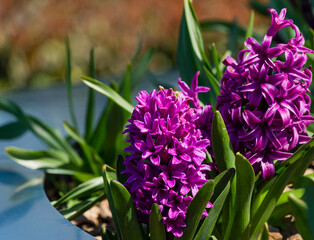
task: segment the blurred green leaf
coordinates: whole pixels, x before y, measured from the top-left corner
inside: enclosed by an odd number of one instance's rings
[[[268,5],[260,3],[260,2],[253,0],[251,0],[250,3],[251,7],[257,11],[259,13],[266,16],[267,14],[268,16],[268,12],[267,9],[270,8],[269,3]]]
[[[61,151],[52,149],[41,151],[30,151],[18,148],[12,147],[7,147],[5,150],[8,155],[17,162],[22,165],[29,168],[34,169],[40,169],[59,168],[67,166],[70,168],[69,164],[70,160],[69,156],[65,153]]]
[[[263,229],[261,236],[259,240],[269,240],[269,231],[268,230],[267,223],[265,223]]]
[[[274,181],[262,202],[258,208],[255,214],[252,214],[250,224],[251,228],[249,230],[248,228],[250,239],[256,239],[261,232],[264,224],[269,218],[275,207],[285,187],[293,176],[296,175],[294,174],[305,167],[303,166],[309,166],[309,165],[314,157],[314,148],[309,148],[307,147],[313,143],[313,138],[309,143],[302,146],[299,150],[302,151],[304,150],[304,153],[300,155],[298,154],[299,157],[280,174]],[[294,156],[289,157],[294,159]]]
[[[122,239],[121,233],[116,211],[115,204],[112,194],[110,186],[110,184],[112,180],[116,180],[117,178],[115,169],[114,169],[107,165],[104,165],[103,170],[103,176],[105,192],[109,203],[110,209],[112,213],[113,220],[116,230],[117,236],[118,234],[119,239]]]
[[[71,63],[71,54],[69,38],[67,36],[66,41],[66,83],[68,100],[69,110],[72,121],[76,129],[78,129],[78,126],[74,110],[72,94],[72,83],[71,74],[72,70]]]
[[[83,161],[79,156],[77,153],[68,143],[62,136],[60,132],[52,128],[36,118],[31,116],[30,115],[27,119],[29,126],[30,130],[40,139],[45,142],[48,146],[54,149],[57,149],[66,152],[69,156],[71,161],[74,165],[79,167],[83,165]]]
[[[191,203],[189,205],[187,209],[186,219],[185,220],[186,226],[183,230],[183,234],[181,238],[180,239],[185,240],[189,240],[193,238],[197,229],[198,225],[206,206],[208,203],[212,195],[214,188],[214,182],[210,179],[208,182],[204,184],[193,199]],[[176,237],[175,239],[179,239],[179,238]]]
[[[217,79],[208,69],[204,68],[205,73],[210,83],[210,85],[211,85],[214,92],[217,96],[220,95],[220,83]]]
[[[130,77],[132,69],[132,65],[130,62],[127,67],[124,75],[122,79],[121,86],[121,97],[125,99],[125,100],[131,104],[131,79]]]
[[[198,70],[202,73],[199,75],[199,85],[211,87],[209,83],[203,70],[205,68],[210,71],[211,69],[209,62],[206,56],[203,44],[202,36],[200,30],[200,28],[191,0],[184,0],[184,10],[181,21],[180,28],[177,53],[177,61],[180,74],[183,80],[189,85],[190,85],[192,79]],[[199,96],[201,101],[205,103],[209,101],[215,105],[216,97],[213,91]]]
[[[92,197],[81,202],[67,209],[64,209],[60,210],[60,213],[66,218],[70,221],[73,220],[81,215],[89,209],[97,204],[101,201],[105,199],[105,195],[103,194],[101,195],[96,197]]]
[[[91,179],[95,177],[93,174],[85,172],[83,172],[80,170],[63,169],[59,168],[53,169],[55,168],[51,168],[49,169],[45,169],[46,173],[50,174],[61,175],[69,175],[73,176],[81,182],[85,182],[90,180]]]
[[[162,220],[162,216],[158,205],[155,202],[152,206],[152,207],[149,219],[149,226],[151,238],[151,240],[166,240],[165,226],[164,225]]]
[[[304,240],[312,240],[314,236],[311,235],[311,230],[307,213],[308,213],[308,207],[306,203],[292,194],[289,195],[289,199],[292,209],[293,215],[295,218],[296,228],[297,226],[298,231],[301,235]]]
[[[212,133],[212,146],[215,159],[219,171],[221,172],[227,169],[231,168],[235,168],[235,157],[231,143],[229,137],[227,130],[221,115],[217,110],[213,118]],[[231,217],[231,212],[234,207],[235,203],[236,193],[236,179],[233,179],[229,196],[228,195],[227,202],[228,202],[223,209],[223,221],[222,225],[223,227],[222,231],[225,232],[228,224],[227,220],[228,221]]]
[[[245,39],[250,38],[248,37],[252,37],[254,22],[254,11],[251,11],[249,22],[246,32]]]
[[[2,111],[10,113],[13,115],[22,122],[25,117],[25,115],[22,109],[16,104],[12,101],[6,98],[2,97],[0,97],[0,110],[4,110]]]
[[[124,160],[123,156],[119,154],[117,158],[117,179],[120,183],[124,184],[126,182],[128,178],[127,174],[122,174],[120,173],[126,169],[124,163],[123,165]]]
[[[205,219],[194,239],[195,240],[205,240],[209,239],[211,235],[222,208],[224,204],[230,189],[230,181],[234,173],[234,169],[228,169],[217,176],[214,180],[214,193],[210,200],[210,201],[213,205],[209,212],[209,216],[205,218]]]
[[[151,48],[137,61],[139,62],[135,62],[135,58],[132,62],[132,66],[134,66],[134,68],[131,72],[130,76],[131,82],[131,90],[133,90],[135,86],[137,86],[140,82],[144,76],[148,69],[151,62],[156,51],[156,49],[155,48]]]
[[[215,44],[213,42],[211,49],[210,53],[211,52],[213,62],[215,67],[217,79],[221,80],[220,79],[222,78],[222,74],[220,70],[219,64],[220,60],[219,61],[218,55]]]
[[[114,206],[116,210],[116,214],[119,225],[120,230],[122,237],[122,239],[127,240],[135,240],[133,239],[139,240],[143,239],[140,226],[137,220],[136,214],[132,198],[127,190],[122,184],[115,180],[110,181],[110,186],[114,203]]]
[[[88,166],[95,176],[100,176],[101,174],[101,167],[103,163],[102,160],[93,148],[88,145],[85,141],[85,139],[81,136],[79,134],[76,129],[71,126],[65,120],[64,122],[64,127],[66,131],[72,139],[73,138],[79,144],[85,156],[88,163]]]
[[[27,125],[23,122],[19,121],[14,121],[16,122],[11,122],[4,125],[0,126],[0,139],[4,139],[8,140],[11,139],[16,138],[24,134],[28,129]]]
[[[92,136],[92,135],[94,120],[95,97],[95,93],[93,89],[91,88],[89,88],[88,92],[88,96],[86,109],[85,122],[85,138],[86,138],[88,142]],[[96,77],[95,68],[95,64],[94,60],[95,58],[94,53],[94,49],[91,49],[90,53],[89,68],[89,75],[91,78],[95,78]]]
[[[142,48],[143,43],[143,39],[142,35],[139,35],[135,51],[131,59],[131,62],[134,63],[137,59],[138,58]]]
[[[63,196],[53,203],[53,206],[58,206],[72,199],[78,199],[86,196],[90,196],[93,193],[99,191],[103,189],[104,182],[102,177],[97,177],[78,185],[72,189],[67,193],[63,195]]]
[[[229,220],[226,233],[224,238],[229,239],[232,237],[232,239],[246,239],[250,236],[244,236],[244,233],[248,226],[250,220],[251,202],[255,181],[255,174],[252,166],[250,162],[243,156],[238,152],[235,159],[236,171],[235,177],[236,175],[236,197],[235,195],[236,200],[234,206],[231,210],[231,217]]]
[[[125,110],[132,114],[134,107],[118,94],[118,93],[108,86],[94,79],[87,77],[82,77],[82,80],[85,84],[99,92],[105,95],[121,107]]]
[[[305,181],[308,183],[305,188],[305,196],[304,198],[308,207],[308,216],[310,228],[312,239],[314,236],[314,207],[312,201],[313,203],[314,195],[314,179],[312,178],[308,178],[304,177],[304,181]]]
[[[220,172],[230,168],[235,168],[235,157],[231,143],[229,137],[227,130],[221,115],[217,110],[216,112],[213,119],[212,134],[212,146],[216,163]]]

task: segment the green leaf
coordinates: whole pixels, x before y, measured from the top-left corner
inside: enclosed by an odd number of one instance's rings
[[[114,199],[113,198],[110,186],[110,184],[112,180],[116,180],[117,178],[115,169],[114,169],[107,165],[104,165],[103,170],[103,175],[105,192],[109,203],[110,209],[112,213],[113,220],[116,230],[119,239],[122,239],[122,235],[121,234],[117,216]]]
[[[33,169],[40,169],[59,168],[67,166],[70,162],[69,156],[65,153],[61,151],[52,149],[41,151],[30,151],[18,148],[12,147],[7,147],[5,150],[8,155],[14,160],[18,163],[26,167]]]
[[[307,216],[308,211],[308,207],[306,203],[292,194],[289,195],[289,199],[292,209],[293,215],[295,218],[296,228],[297,226],[298,231],[301,235],[304,240],[309,240],[313,239],[314,236],[311,236],[311,230],[310,232],[311,227],[310,227],[308,215]]]
[[[206,68],[204,68],[205,73],[210,83],[210,86],[211,84],[213,90],[217,96],[220,95],[220,83],[214,75]]]
[[[143,239],[140,226],[137,220],[136,214],[132,198],[127,190],[122,184],[115,180],[112,180],[110,184],[111,191],[114,204],[116,210],[116,214],[119,225],[120,230],[123,240],[132,240],[136,239],[139,240]]]
[[[249,233],[250,239],[256,239],[261,232],[264,224],[268,219],[273,211],[285,187],[291,179],[299,170],[304,168],[304,167],[309,165],[314,157],[314,148],[308,148],[313,142],[313,138],[309,143],[302,146],[299,150],[303,152],[301,155],[297,153],[299,159],[295,159],[294,155],[291,156],[295,161],[284,170],[274,181],[262,202],[255,213],[253,213],[250,223],[250,229],[248,229]]]
[[[23,111],[17,104],[10,100],[6,98],[2,97],[0,97],[0,109],[4,111],[5,112],[9,113],[13,115],[21,121],[25,118],[25,115]]]
[[[235,157],[226,127],[222,118],[222,117],[217,110],[213,118],[212,133],[212,146],[215,159],[218,168],[220,172],[230,168],[235,168]],[[231,217],[231,212],[234,207],[236,199],[236,179],[232,180],[230,193],[227,200],[228,204],[226,204],[223,210],[223,224],[222,222],[223,230],[221,231],[225,232],[228,224],[227,222]]]
[[[153,204],[149,219],[149,226],[151,238],[151,240],[166,240],[165,226],[164,225],[162,220],[162,216],[158,205],[157,204]]]
[[[231,50],[232,54],[234,55],[237,49],[237,40],[239,39],[239,35],[238,30],[239,29],[237,19],[235,19],[232,23],[230,31],[228,45],[228,49]]]
[[[269,240],[269,233],[267,225],[267,223],[265,223],[263,229],[260,239],[261,240]]]
[[[99,191],[103,189],[104,182],[102,177],[97,177],[78,185],[65,194],[63,196],[53,203],[53,206],[58,206],[72,199],[78,199],[86,196],[90,196],[93,193]]]
[[[309,37],[310,35],[309,39],[310,43],[310,48],[313,49],[314,49],[314,30],[310,28],[309,31]]]
[[[246,32],[245,39],[248,39],[246,38],[252,37],[253,30],[254,20],[254,11],[251,11],[249,22]]]
[[[103,193],[101,196],[95,197],[90,198],[79,203],[68,209],[64,209],[60,211],[61,214],[70,221],[80,216],[85,212],[97,204],[101,201],[105,199],[105,195]]]
[[[216,72],[217,79],[221,79],[222,78],[222,74],[220,70],[219,64],[219,60],[217,52],[217,50],[214,43],[212,44],[211,53],[214,64]]]
[[[235,168],[235,157],[231,143],[229,137],[227,130],[221,115],[217,110],[216,112],[213,119],[212,134],[212,144],[215,160],[217,164],[219,171],[221,172],[227,169],[231,168]]]
[[[128,178],[127,174],[122,174],[120,173],[126,169],[124,163],[123,165],[124,160],[123,156],[119,154],[117,158],[117,179],[120,183],[124,184],[126,182]]]
[[[93,127],[94,115],[95,109],[94,111],[95,105],[95,93],[93,89],[91,88],[89,88],[88,93],[88,97],[86,110],[85,121],[85,137],[87,140],[88,142],[92,136]],[[95,60],[94,53],[94,49],[91,49],[90,53],[89,68],[89,74],[91,78],[96,78],[95,67],[94,58]]]
[[[133,65],[135,66],[131,73],[130,77],[131,81],[131,90],[133,90],[135,86],[137,86],[140,82],[147,71],[151,62],[156,51],[156,49],[154,48],[152,48],[149,50],[141,57],[137,63],[134,62],[136,61],[132,61]]]
[[[100,176],[101,174],[101,167],[103,163],[102,159],[99,156],[94,149],[87,144],[82,136],[80,136],[76,129],[71,126],[65,121],[64,122],[64,127],[66,131],[69,135],[71,137],[76,141],[77,141],[81,148],[88,162],[88,166],[89,166],[91,171],[93,172],[95,176]]]
[[[108,86],[94,79],[87,77],[82,77],[82,80],[85,84],[99,92],[105,95],[121,107],[125,110],[132,114],[134,107],[118,94],[118,93]]]
[[[57,175],[69,175],[73,176],[81,182],[85,182],[90,180],[91,179],[95,177],[93,174],[89,173],[83,172],[80,170],[61,169],[59,168],[49,168],[51,169],[46,169],[46,173]]]
[[[24,134],[28,129],[27,125],[23,122],[19,121],[14,121],[16,122],[11,122],[1,126],[0,129],[0,139],[5,139],[7,140],[16,138]]]
[[[71,73],[72,69],[71,64],[71,54],[70,47],[69,38],[66,38],[66,80],[67,92],[69,108],[70,115],[74,126],[75,126],[76,129],[78,129],[78,126],[76,118],[74,111],[73,101],[72,94],[72,84]]]
[[[177,53],[177,61],[180,74],[183,80],[189,85],[190,85],[192,79],[198,70],[201,72],[199,78],[199,85],[212,87],[209,83],[203,70],[206,67],[209,71],[211,68],[209,62],[206,56],[203,44],[202,36],[200,30],[200,28],[191,0],[184,0],[184,10],[181,21],[180,28]],[[215,106],[216,97],[214,92],[210,92],[199,96],[202,102],[206,103],[210,100]]]
[[[131,62],[134,63],[137,59],[138,58],[142,48],[143,43],[143,39],[142,35],[139,35],[137,45],[136,44],[136,49],[131,59]]]
[[[122,97],[131,104],[131,81],[130,77],[132,69],[132,65],[130,62],[127,67],[124,75],[122,79],[121,86],[121,97]]]
[[[268,5],[258,2],[260,1],[251,0],[250,3],[251,7],[257,11],[259,13],[266,16],[268,15],[268,13],[267,9],[270,8],[269,3]]]
[[[60,132],[52,128],[36,118],[28,115],[27,120],[30,130],[40,139],[46,143],[49,147],[66,152],[70,157],[71,162],[76,166],[79,167],[83,165],[83,160],[81,159],[77,153],[68,143],[62,136]]]
[[[245,231],[248,226],[250,220],[251,200],[255,182],[255,174],[252,166],[250,162],[243,156],[237,152],[235,161],[236,167],[236,197],[235,195],[236,200],[234,206],[231,210],[231,218],[228,223],[227,230],[225,234],[225,238],[228,239],[232,237],[232,239],[246,239],[250,236],[245,236],[243,235]]]
[[[304,177],[304,181],[305,181],[308,183],[306,187],[305,188],[305,198],[304,198],[308,207],[308,214],[310,229],[312,236],[313,239],[314,237],[314,207],[312,201],[313,203],[314,195],[314,178],[308,178]]]
[[[291,194],[295,195],[296,197],[301,198],[304,196],[305,190],[304,188],[298,188],[300,189],[295,189],[288,191],[284,192],[280,197],[270,217],[269,221],[268,221],[270,225],[275,226],[281,223],[280,222],[280,221],[283,217],[287,215],[292,214],[292,211],[291,206],[289,202],[288,196]]]
[[[214,180],[214,193],[210,200],[210,201],[213,205],[209,212],[209,216],[205,218],[205,219],[194,239],[195,240],[205,240],[209,239],[212,233],[222,208],[229,192],[230,188],[230,181],[233,176],[234,172],[234,169],[228,169],[217,176]]]
[[[185,240],[188,240],[193,239],[194,236],[203,213],[205,208],[209,201],[212,195],[214,188],[214,182],[211,180],[207,181],[198,192],[189,205],[187,209],[186,219],[185,220],[186,226],[183,230],[183,234],[181,238],[180,239]],[[175,239],[179,239],[179,238],[176,237]]]

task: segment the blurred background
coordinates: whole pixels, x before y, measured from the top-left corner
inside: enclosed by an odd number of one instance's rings
[[[167,71],[176,67],[176,49],[183,4],[183,0],[75,0],[24,0],[0,0],[0,92],[4,91],[29,88],[42,88],[64,81],[65,63],[65,37],[69,37],[71,45],[73,66],[73,82],[80,82],[79,77],[85,74],[88,66],[89,52],[91,48],[95,47],[96,65],[98,76],[116,75],[122,73],[135,50],[138,42],[142,37],[143,45],[142,52],[152,47],[156,47],[156,53],[150,67],[152,72],[158,73]],[[236,23],[244,28],[247,26],[252,8],[249,0],[195,0],[194,5],[199,21],[216,20],[223,20]],[[211,46],[212,41],[216,43],[218,50],[222,53],[227,47],[227,38],[224,33],[216,31],[204,32],[205,45]],[[255,14],[254,30],[264,34],[270,21],[270,17]],[[267,0],[258,1],[267,5]]]

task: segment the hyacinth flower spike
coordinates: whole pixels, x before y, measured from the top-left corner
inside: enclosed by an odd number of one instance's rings
[[[285,20],[286,9],[281,10],[279,16],[275,9],[268,9],[272,17],[271,25],[260,45],[254,38],[248,38],[245,42],[246,49],[239,52],[238,60],[227,58],[223,63],[228,67],[221,80],[221,94],[217,100],[217,107],[221,113],[227,127],[234,150],[244,155],[251,163],[256,172],[261,172],[264,179],[269,179],[275,175],[274,161],[283,161],[292,155],[292,151],[297,145],[305,143],[311,139],[306,132],[306,126],[314,120],[310,115],[310,98],[307,94],[312,80],[312,68],[304,69],[307,58],[305,53],[314,53],[311,49],[304,47],[304,37],[292,20]],[[271,47],[272,40],[279,30],[286,27],[291,27],[296,35],[286,43],[282,43]],[[280,60],[275,59],[280,56]]]
[[[209,180],[208,173],[212,169],[209,165],[204,163],[206,152],[210,145],[210,135],[211,123],[213,115],[211,106],[201,106],[198,97],[198,93],[208,91],[209,88],[198,86],[199,71],[194,77],[190,87],[179,78],[178,83],[183,91],[176,91],[160,87],[158,92],[152,90],[150,94],[142,90],[136,98],[139,103],[134,110],[124,133],[128,133],[130,146],[126,150],[131,154],[126,157],[124,162],[126,169],[123,173],[128,175],[128,179],[125,184],[133,199],[140,221],[147,222],[153,203],[158,204],[167,231],[178,237],[182,236],[183,232],[182,228],[186,226],[185,221],[187,207],[201,187]],[[213,206],[208,202],[207,209]],[[205,210],[203,216],[208,215]]]

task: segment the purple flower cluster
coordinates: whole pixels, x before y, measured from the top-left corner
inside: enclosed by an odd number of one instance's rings
[[[150,94],[142,90],[137,97],[138,104],[134,110],[124,133],[128,133],[130,145],[126,150],[131,153],[124,161],[126,169],[123,173],[128,174],[128,179],[125,184],[133,199],[141,221],[147,222],[153,203],[157,203],[161,211],[164,223],[167,231],[178,237],[182,236],[182,229],[185,225],[186,211],[187,207],[200,188],[208,181],[208,173],[211,169],[209,165],[202,163],[206,157],[206,149],[210,144],[210,131],[213,114],[210,106],[202,107],[199,102],[198,93],[209,91],[208,87],[198,87],[198,72],[192,80],[191,88],[184,82],[179,79],[178,83],[182,91],[160,88],[158,92],[154,90]],[[212,207],[209,202],[207,208]],[[208,215],[205,210],[203,216]]]
[[[310,115],[310,97],[306,94],[309,92],[308,88],[311,83],[312,77],[311,66],[308,70],[303,68],[307,60],[306,53],[312,53],[313,51],[303,46],[305,41],[297,26],[293,24],[293,20],[284,20],[286,13],[286,8],[278,15],[274,9],[268,9],[272,16],[271,25],[261,44],[251,37],[244,42],[247,49],[241,51],[238,56],[238,61],[230,57],[225,58],[224,64],[228,67],[221,80],[221,94],[217,100],[217,106],[226,124],[235,152],[239,151],[249,159],[256,172],[261,172],[264,179],[272,177],[275,171],[274,160],[285,160],[293,153],[289,153],[299,144],[303,144],[311,139],[306,132],[306,126],[314,120]],[[271,47],[272,38],[276,35],[279,30],[286,27],[291,27],[295,33],[295,37],[289,40],[288,44],[281,44]]]

